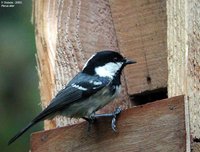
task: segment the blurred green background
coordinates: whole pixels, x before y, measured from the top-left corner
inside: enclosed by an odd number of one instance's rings
[[[21,129],[26,126],[33,117],[41,111],[38,84],[38,77],[36,67],[36,61],[35,56],[36,52],[34,32],[34,26],[31,22],[32,8],[32,0],[23,0],[21,5],[16,6],[13,8],[4,8],[0,7],[0,152],[28,152],[30,146],[29,142],[31,132],[38,130],[42,130],[42,122],[31,129],[10,146],[7,146],[7,143],[10,138]]]

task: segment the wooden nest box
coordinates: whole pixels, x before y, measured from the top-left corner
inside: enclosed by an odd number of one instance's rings
[[[107,49],[119,51],[125,56],[136,60],[137,64],[127,67],[124,71],[122,79],[123,85],[122,93],[118,99],[99,111],[101,113],[112,112],[118,105],[124,109],[118,119],[117,126],[118,132],[114,133],[111,129],[110,124],[111,120],[107,118],[99,119],[93,126],[91,131],[87,133],[87,123],[80,120],[70,119],[63,117],[57,117],[50,121],[45,121],[44,131],[33,134],[31,138],[31,152],[98,151],[130,151],[153,152],[157,151],[176,152],[183,152],[192,150],[196,152],[200,151],[200,146],[198,142],[200,138],[200,66],[199,39],[200,31],[199,27],[200,23],[199,13],[200,1],[178,0],[108,0],[62,0],[58,1],[44,0],[35,0],[33,3],[33,10],[36,38],[38,70],[40,80],[39,85],[41,93],[41,99],[43,107],[47,106],[56,93],[63,88],[66,83],[80,70],[85,62],[94,52]]]

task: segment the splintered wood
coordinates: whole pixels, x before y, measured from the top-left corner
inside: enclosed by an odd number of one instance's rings
[[[36,60],[37,58],[37,67],[39,78],[39,86],[41,99],[42,107],[45,108],[49,103],[54,95],[53,90],[55,86],[55,58],[56,48],[57,28],[57,24],[56,20],[57,16],[56,7],[57,6],[55,1],[50,4],[48,1],[36,0],[34,1],[33,10],[35,28],[35,32],[36,36],[35,37],[36,41],[37,53]],[[45,121],[46,130],[47,129],[55,127],[55,121]],[[48,13],[50,9],[52,13]],[[52,30],[49,29],[54,29]]]
[[[32,134],[31,147],[31,152],[53,152],[57,151],[61,152],[72,151],[81,152],[85,151],[86,152],[90,151],[95,152],[102,151],[117,152],[115,151],[150,152],[160,151],[167,152],[185,152],[186,148],[185,126],[184,101],[184,96],[175,97],[140,106],[123,111],[119,116],[117,122],[117,132],[113,132],[110,125],[112,120],[109,118],[102,118],[97,120],[93,125],[89,133],[87,129],[88,125],[87,122],[82,122],[81,124],[59,128],[47,131],[40,132]]]

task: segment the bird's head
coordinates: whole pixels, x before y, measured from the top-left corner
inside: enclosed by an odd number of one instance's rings
[[[103,77],[108,77],[112,79],[112,78],[118,74],[120,75],[122,70],[126,65],[136,63],[135,61],[129,60],[127,59],[117,52],[112,51],[108,50],[104,51],[102,51],[98,52],[89,58],[89,59],[84,66],[82,72],[91,75],[97,75]]]

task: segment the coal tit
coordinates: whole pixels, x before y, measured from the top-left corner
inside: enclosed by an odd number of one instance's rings
[[[120,77],[123,69],[127,64],[137,63],[134,61],[128,60],[118,53],[113,51],[105,50],[107,51],[102,51],[98,52],[91,57],[86,63],[83,68],[81,72],[80,72],[68,83],[64,89],[59,92],[52,100],[50,104],[37,116],[23,129],[12,138],[10,140],[7,144],[11,144],[13,142],[25,132],[34,125],[39,122],[46,119],[52,119],[56,115],[60,114],[72,118],[83,118],[88,121],[92,120],[97,117],[106,116],[113,116],[112,123],[112,127],[115,131],[115,119],[116,115],[121,111],[118,107],[112,114],[95,114],[95,112],[103,107],[115,98],[119,94],[121,85]]]

